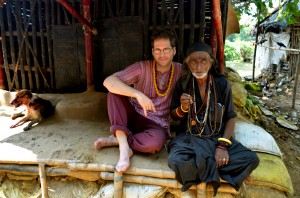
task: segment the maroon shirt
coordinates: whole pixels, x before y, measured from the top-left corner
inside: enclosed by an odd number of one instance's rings
[[[170,107],[171,99],[174,88],[176,82],[181,76],[181,64],[174,61],[174,66],[175,70],[171,86],[166,96],[162,97],[157,95],[154,87],[153,70],[153,66],[154,61],[152,60],[137,62],[129,66],[123,70],[114,74],[126,84],[132,86],[143,93],[151,99],[156,109],[156,113],[150,111],[147,116],[149,119],[157,123],[163,127],[168,128],[170,124],[171,120],[170,113]],[[158,87],[162,88],[167,86],[169,78],[171,71],[163,73],[157,71],[157,79]],[[135,98],[130,98],[130,103],[134,106],[136,111],[140,114],[144,116],[144,111]]]

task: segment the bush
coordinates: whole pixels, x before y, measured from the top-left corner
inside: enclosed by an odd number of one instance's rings
[[[253,52],[254,54],[253,49],[254,51],[253,47],[245,44],[243,44],[240,49],[241,55],[244,62],[251,62],[251,61],[253,58]]]
[[[232,42],[226,39],[224,52],[225,54],[225,61],[229,61],[242,60],[245,62],[251,62],[251,61],[253,58],[254,48],[252,44],[251,46],[251,42],[246,41],[242,41],[238,40],[234,42]]]
[[[225,43],[225,47],[224,51],[225,57],[225,61],[229,61],[240,60],[241,58],[241,56],[239,50],[238,50],[236,45],[232,42],[229,41]]]

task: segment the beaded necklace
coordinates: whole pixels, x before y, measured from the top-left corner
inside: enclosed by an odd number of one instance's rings
[[[174,65],[172,62],[171,69],[171,73],[169,77],[167,87],[165,91],[166,92],[161,93],[158,87],[157,83],[157,79],[156,64],[154,60],[153,65],[153,73],[152,71],[153,75],[154,87],[156,91],[156,93],[157,95],[162,97],[166,96],[171,87],[172,82],[174,74]]]
[[[192,89],[194,93],[194,101],[192,105],[191,106],[192,111],[189,112],[187,126],[188,124],[188,130],[192,135],[200,137],[209,137],[213,135],[216,131],[216,101],[217,103],[215,86],[211,75],[209,75],[208,80],[208,86],[206,89],[206,94],[202,104],[198,111],[197,110],[196,104],[195,87],[195,81],[194,77],[192,83],[193,87]],[[203,134],[208,118],[208,114],[210,107],[209,108],[210,103],[211,87],[212,86],[213,86],[214,96],[214,106],[215,104],[214,111],[214,129],[212,129],[211,123],[209,124],[212,134],[211,132],[208,136]],[[206,107],[204,117],[202,121],[200,120],[199,119],[197,115],[200,113],[204,104],[205,98],[206,100]],[[192,134],[191,127],[195,127],[198,132],[197,134],[193,133]]]

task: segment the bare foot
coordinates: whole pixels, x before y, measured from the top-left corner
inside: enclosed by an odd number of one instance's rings
[[[95,140],[94,147],[96,150],[100,150],[101,148],[106,147],[118,146],[119,144],[118,140],[117,139],[114,135],[112,135],[106,138],[99,138],[96,142]]]
[[[130,159],[133,155],[133,153],[132,149],[128,147],[128,148],[122,150],[122,152],[120,148],[120,157],[118,162],[115,167],[115,169],[119,172],[125,172],[130,166]]]

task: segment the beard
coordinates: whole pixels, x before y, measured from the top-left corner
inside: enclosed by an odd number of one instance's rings
[[[193,71],[192,74],[195,78],[199,79],[203,79],[204,78],[208,75],[208,71],[204,71],[200,72]]]

